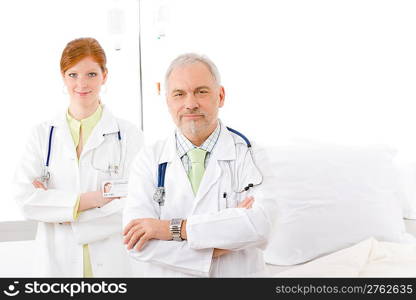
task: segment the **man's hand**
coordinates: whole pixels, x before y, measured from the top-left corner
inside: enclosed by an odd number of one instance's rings
[[[254,197],[250,196],[251,197],[247,197],[236,207],[239,208],[244,208],[248,209],[252,208],[253,202],[254,204]],[[214,248],[213,254],[213,258],[217,258],[225,254],[227,254],[231,252],[231,250],[224,249]]]
[[[169,221],[165,220],[161,220],[150,218],[145,218],[143,219],[136,219],[130,222],[125,228],[123,232],[124,238],[124,244],[127,244],[127,249],[129,250],[133,248],[138,251],[140,251],[148,240],[154,239],[165,240],[171,240],[172,237],[169,228]]]
[[[244,208],[248,209],[252,208],[252,206],[254,202],[254,197],[252,196],[248,196],[250,197],[246,197],[240,204],[238,204],[237,208]]]
[[[170,221],[166,220],[162,220],[151,218],[145,218],[141,219],[136,219],[132,221],[125,227],[123,231],[124,239],[124,244],[126,244],[128,250],[134,249],[138,251],[142,249],[146,242],[152,239],[165,240],[171,240],[172,237],[169,228]],[[254,197],[247,197],[236,207],[250,209],[254,201]],[[224,249],[219,249],[215,248],[213,253],[213,257],[215,258],[228,253],[232,251]],[[184,220],[182,226],[182,238],[186,239],[186,234],[185,230],[186,226],[186,220]]]

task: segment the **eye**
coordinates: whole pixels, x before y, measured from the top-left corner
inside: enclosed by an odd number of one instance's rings
[[[196,91],[196,95],[204,95],[209,93],[210,92],[206,89],[199,89]]]
[[[75,73],[68,73],[68,77],[72,78],[76,78],[77,76],[77,74]]]
[[[88,76],[91,77],[96,77],[97,75],[97,73],[95,72],[92,72],[88,73]]]
[[[173,94],[173,97],[179,97],[183,96],[183,93],[181,92],[177,92]]]

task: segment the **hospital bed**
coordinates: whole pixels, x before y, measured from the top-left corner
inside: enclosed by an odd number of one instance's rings
[[[397,163],[397,151],[390,147],[381,145],[367,146],[352,146],[334,145],[312,142],[297,142],[268,148],[266,157],[267,165],[271,167],[265,177],[273,180],[274,184],[268,193],[275,195],[277,207],[274,217],[275,223],[267,246],[264,252],[267,265],[267,276],[280,277],[416,277],[416,164],[410,172],[409,168]]]
[[[269,277],[416,277],[416,244],[404,244],[383,242],[379,242],[372,238],[369,238],[350,247],[345,248],[301,264],[289,266],[282,266],[270,264],[266,264],[266,276]],[[405,220],[406,228],[407,232],[416,237],[416,220]]]

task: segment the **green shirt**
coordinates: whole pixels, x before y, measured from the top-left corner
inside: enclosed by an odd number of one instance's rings
[[[83,145],[85,145],[94,128],[101,118],[102,114],[102,108],[100,104],[96,111],[90,116],[86,118],[79,121],[75,119],[70,115],[68,110],[66,116],[71,135],[72,137],[76,149],[79,143],[80,129],[82,125],[83,136]],[[84,277],[93,277],[88,245],[86,243],[83,247],[83,273]],[[74,219],[77,219],[79,215],[78,212],[80,197],[78,197],[76,204],[74,208]]]

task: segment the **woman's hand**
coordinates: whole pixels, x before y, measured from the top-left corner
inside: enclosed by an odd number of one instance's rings
[[[78,211],[84,211],[89,209],[101,207],[116,199],[118,199],[121,197],[103,197],[102,191],[98,190],[98,191],[87,192],[80,195],[80,202],[79,206]]]
[[[39,188],[44,190],[48,190],[47,189],[44,184],[40,181],[38,180],[34,180],[32,183],[32,184],[35,188]]]

